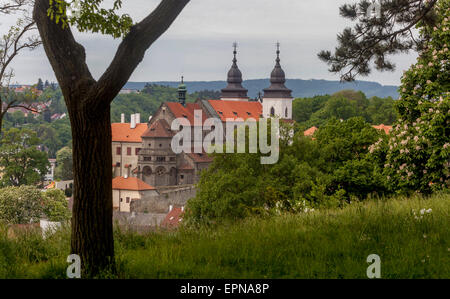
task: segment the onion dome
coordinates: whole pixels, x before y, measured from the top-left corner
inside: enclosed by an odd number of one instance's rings
[[[286,80],[285,77],[285,73],[281,66],[280,61],[280,57],[279,42],[277,45],[277,53],[276,64],[271,74],[270,83],[271,81],[271,86],[264,90],[264,98],[292,98],[292,90],[288,89],[285,85]]]
[[[221,98],[239,98],[248,99],[247,92],[249,91],[242,86],[243,79],[242,78],[242,74],[237,65],[237,61],[236,57],[237,53],[237,45],[235,42],[234,47],[234,57],[232,66],[228,73],[228,79],[227,77],[228,86],[224,89],[221,90],[222,94],[221,93]]]

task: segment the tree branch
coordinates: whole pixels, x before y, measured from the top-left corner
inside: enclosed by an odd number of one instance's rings
[[[96,84],[90,72],[86,63],[86,56],[84,47],[75,41],[69,26],[62,28],[62,24],[58,24],[47,16],[47,12],[50,6],[48,0],[36,0],[33,15],[37,25],[44,47],[47,56],[63,91],[65,96],[65,100],[70,102],[72,98]],[[72,103],[77,106],[82,103]]]
[[[167,30],[190,0],[162,0],[158,6],[152,13],[139,23],[132,27],[130,31],[121,43],[115,56],[112,62],[104,74],[99,80],[94,91],[97,95],[91,98],[102,99],[102,102],[92,103],[92,107],[103,107],[111,102],[121,89],[125,85],[135,69],[144,57],[146,50]]]

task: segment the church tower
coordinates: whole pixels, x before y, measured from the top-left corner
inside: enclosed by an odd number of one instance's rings
[[[186,86],[184,83],[184,78],[182,75],[181,82],[181,83],[178,87],[178,95],[179,103],[183,106],[185,106],[186,102],[187,87]]]
[[[278,117],[282,119],[292,119],[292,104],[293,100],[292,95],[292,90],[288,89],[285,85],[286,80],[285,77],[285,73],[281,67],[280,62],[280,45],[281,44],[277,43],[277,55],[275,68],[272,71],[270,80],[271,84],[269,88],[264,89],[263,104],[263,116],[267,118],[274,117]]]
[[[236,57],[237,53],[237,43],[234,43],[233,48],[234,46],[234,55],[233,64],[231,68],[228,73],[228,79],[227,77],[228,86],[224,89],[221,90],[221,100],[236,101],[248,101],[247,91],[249,91],[242,86],[243,79],[242,78],[242,74],[237,65],[237,61]]]

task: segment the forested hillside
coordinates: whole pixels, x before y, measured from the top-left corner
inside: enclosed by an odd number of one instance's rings
[[[351,89],[363,92],[367,97],[371,97],[375,96],[384,98],[387,97],[398,98],[398,86],[384,86],[376,82],[360,81],[342,83],[339,81],[315,80],[287,79],[286,84],[287,87],[293,90],[293,95],[295,98],[302,97],[314,97],[312,96],[331,94],[343,90]],[[185,82],[189,92],[195,92],[205,90],[210,90],[219,91],[227,86],[225,81],[199,81],[197,82]],[[262,90],[270,85],[269,79],[256,79],[254,80],[245,80],[242,85],[249,90],[249,96],[255,99]],[[142,90],[147,83],[142,82],[128,82],[124,88]],[[176,88],[180,82],[161,81],[159,82],[150,82],[153,84],[162,85]]]

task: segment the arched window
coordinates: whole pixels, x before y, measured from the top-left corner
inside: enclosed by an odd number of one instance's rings
[[[152,174],[152,170],[149,166],[145,166],[143,169],[143,174],[146,176],[150,176]]]
[[[288,109],[286,106],[285,111],[285,118],[288,118]]]
[[[275,111],[274,107],[271,107],[270,112],[270,114],[273,118],[275,115]]]

